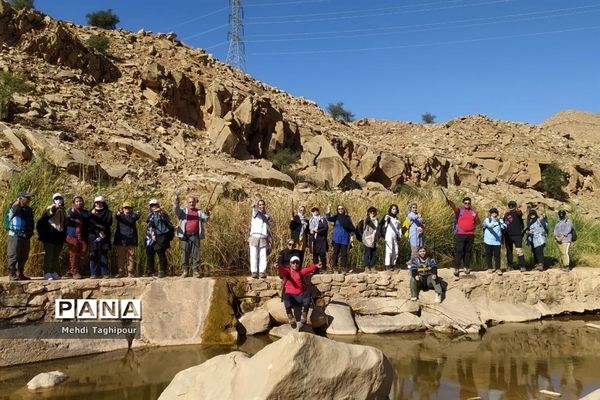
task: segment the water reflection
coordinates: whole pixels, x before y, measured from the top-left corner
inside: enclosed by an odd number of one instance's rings
[[[577,399],[600,387],[600,330],[586,327],[584,321],[544,321],[528,324],[507,324],[492,328],[483,336],[466,336],[454,337],[432,333],[388,335],[361,335],[354,337],[335,337],[340,341],[374,346],[381,349],[393,363],[397,374],[392,395],[392,399],[467,399],[479,397],[484,400],[535,399],[544,397],[538,391],[543,389],[561,393],[563,399]],[[178,371],[203,362],[216,355],[238,350],[253,354],[272,341],[268,336],[249,338],[236,347],[220,346],[205,347],[189,346],[112,352],[104,354],[0,369],[0,399],[75,399],[86,398],[91,400],[110,399],[128,399],[137,400],[156,399]],[[66,372],[71,378],[55,389],[32,394],[23,387],[29,379],[38,373],[57,369]]]

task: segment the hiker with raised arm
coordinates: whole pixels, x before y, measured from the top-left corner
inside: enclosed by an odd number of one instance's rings
[[[435,303],[440,303],[442,300],[442,296],[443,290],[437,275],[437,265],[436,261],[433,257],[427,256],[426,248],[422,247],[418,249],[416,256],[412,256],[409,264],[411,277],[410,280],[411,300],[415,302],[418,298],[419,291],[424,289],[433,288],[436,293]]]
[[[381,236],[385,242],[385,259],[384,263],[386,270],[391,271],[395,269],[399,253],[399,242],[401,235],[401,223],[399,219],[399,207],[395,204],[391,204],[387,213],[380,222]]]
[[[300,260],[298,256],[293,256],[290,261],[290,266],[278,265],[278,271],[283,280],[283,300],[289,323],[294,330],[297,325],[296,318],[293,313],[293,306],[302,306],[301,323],[306,325],[311,298],[305,290],[303,278],[316,270],[321,268],[322,264],[312,265],[302,268],[300,264]]]
[[[158,278],[163,278],[167,276],[167,261],[166,252],[170,247],[170,243],[174,237],[174,228],[167,213],[160,207],[160,202],[156,199],[149,200],[149,213],[146,221],[147,221],[145,241],[147,261],[145,277],[151,277],[155,276],[155,260],[154,256],[157,255],[159,260],[159,267]]]
[[[318,205],[313,205],[311,208],[311,216],[309,220],[309,247],[312,254],[312,263],[314,264],[321,263],[322,267],[321,270],[322,272],[326,271],[328,244],[328,222],[320,213],[320,209]]]
[[[301,265],[304,265],[304,259],[305,251],[308,246],[309,224],[309,220],[306,215],[306,208],[304,205],[300,205],[295,215],[291,217],[289,226],[290,232],[290,237],[294,242],[294,249],[297,250]]]
[[[567,214],[565,210],[559,210],[558,212],[559,220],[555,226],[554,231],[554,236],[559,248],[561,256],[561,265],[564,270],[569,271],[570,269],[570,257],[569,252],[571,244],[576,238],[575,230],[571,219],[567,218]]]
[[[480,224],[479,216],[476,210],[472,206],[472,201],[470,197],[464,197],[462,201],[462,206],[458,207],[456,204],[446,197],[447,204],[453,209],[455,217],[454,229],[455,243],[454,266],[454,276],[458,279],[461,267],[464,268],[464,272],[467,276],[470,272],[470,265],[474,242],[476,226]]]
[[[498,218],[499,212],[497,208],[491,208],[489,211],[489,216],[483,220],[483,238],[485,249],[485,257],[487,269],[490,273],[498,272],[499,275],[502,275],[504,271],[501,267],[501,248],[503,232],[506,226],[502,219]]]
[[[33,212],[30,206],[32,195],[26,192],[20,192],[16,199],[8,209],[5,214],[4,220],[5,226],[8,231],[7,244],[7,260],[9,276],[9,280],[13,281],[18,280],[31,280],[24,272],[24,268],[29,256],[30,248],[30,240],[34,231],[34,221]]]
[[[355,228],[350,217],[347,213],[346,209],[343,205],[338,205],[336,214],[331,214],[331,206],[328,204],[326,216],[328,221],[333,223],[333,233],[332,238],[333,252],[331,260],[333,270],[336,271],[339,262],[339,269],[337,272],[344,274],[354,271],[348,269],[348,251],[351,247],[353,243]]]
[[[271,235],[270,226],[271,218],[266,211],[266,202],[258,197],[252,205],[249,242],[250,269],[252,278],[267,278],[267,257],[271,244]]]
[[[181,209],[179,195],[177,192],[174,198],[173,207],[173,211],[179,222],[177,227],[176,234],[180,241],[181,249],[182,277],[192,276],[197,278],[201,278],[200,266],[201,250],[200,246],[201,242],[205,237],[205,225],[210,217],[210,209],[203,210],[196,207],[198,200],[195,196],[187,196],[186,201],[187,207]],[[192,270],[190,272],[190,260]]]

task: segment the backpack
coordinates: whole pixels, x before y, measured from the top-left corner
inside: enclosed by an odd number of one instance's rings
[[[9,218],[9,213],[10,209],[7,209],[4,215],[3,222],[4,228],[8,230],[10,229],[10,223],[12,218]],[[13,216],[14,218],[14,215]]]
[[[572,237],[571,238],[571,242],[573,242],[577,241],[577,234],[574,226],[572,226],[572,228],[571,233],[570,231]]]
[[[410,221],[408,217],[405,217],[405,218],[402,224],[401,229],[402,236],[408,238],[409,236]]]

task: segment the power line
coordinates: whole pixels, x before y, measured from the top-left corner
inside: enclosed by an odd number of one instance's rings
[[[368,33],[332,36],[321,36],[305,38],[269,39],[248,40],[249,43],[267,43],[280,42],[303,41],[320,40],[343,39],[391,35],[403,33],[428,32],[449,29],[456,29],[507,23],[537,20],[583,14],[591,12],[598,12],[599,10],[587,10],[583,11],[551,15],[543,15],[524,17],[513,19],[507,19],[499,21],[492,21],[475,23],[449,26],[442,26],[419,29],[401,30],[373,33]],[[600,8],[600,5],[593,7]],[[432,24],[424,24],[428,26]],[[505,17],[497,17],[500,18],[507,18]]]
[[[248,22],[247,25],[259,25],[282,24],[301,23],[314,22],[329,21],[351,19],[370,17],[383,16],[394,14],[402,14],[426,12],[450,9],[471,7],[476,6],[482,6],[503,3],[513,2],[517,0],[496,0],[492,1],[476,3],[441,7],[425,9],[412,10],[378,13],[371,14],[355,15],[332,17],[308,19],[302,20],[275,21],[253,22]]]
[[[187,40],[195,38],[203,35],[229,26],[229,24],[223,24],[218,26],[201,32],[182,38],[182,40]]]
[[[250,4],[246,4],[246,7],[258,7],[277,6],[281,6],[297,4],[318,3],[330,1],[331,0],[306,0],[302,1],[298,1],[282,2],[262,3]]]
[[[229,7],[224,7],[217,10],[208,13],[182,22],[176,25],[173,25],[171,29],[175,28],[195,22],[205,18],[219,13],[227,10],[228,8]]]
[[[230,5],[231,9],[230,14],[230,26],[231,24],[228,40],[229,38],[229,47],[226,60],[226,63],[237,69],[244,71],[245,69],[245,47],[243,39],[243,15],[242,0],[230,0]]]
[[[589,6],[583,6],[548,10],[514,14],[509,14],[501,16],[487,17],[482,17],[458,20],[436,22],[432,23],[418,24],[400,25],[384,27],[343,30],[309,32],[281,33],[253,34],[250,38],[261,37],[291,37],[317,35],[329,35],[349,33],[373,32],[407,28],[417,28],[444,25],[458,23],[462,23],[500,19],[543,14],[558,12],[580,10],[600,7],[600,5],[593,5]]]
[[[279,52],[264,52],[252,53],[253,56],[268,56],[291,55],[300,55],[342,53],[346,53],[381,50],[390,50],[408,48],[415,48],[454,44],[461,44],[497,40],[528,37],[532,37],[553,34],[564,33],[596,29],[600,28],[600,24],[594,26],[590,26],[568,29],[521,34],[497,36],[481,38],[470,39],[451,41],[434,42],[417,44],[412,44],[393,46],[371,47],[348,49],[338,49],[316,50],[301,51]]]

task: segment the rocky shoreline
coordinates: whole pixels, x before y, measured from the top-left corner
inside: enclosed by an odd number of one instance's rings
[[[531,321],[562,314],[594,312],[600,309],[600,268],[577,268],[569,272],[554,270],[521,273],[513,270],[501,276],[484,272],[473,272],[455,282],[450,270],[442,269],[439,274],[444,283],[445,297],[441,304],[435,304],[433,291],[422,292],[418,301],[409,301],[408,272],[338,275],[316,275],[311,278],[316,307],[310,318],[313,329],[328,335],[348,335],[366,333],[406,332],[428,330],[440,332],[469,334],[483,332],[491,324]],[[143,278],[100,280],[79,280],[11,282],[0,278],[0,327],[26,325],[54,321],[54,299],[141,299],[144,313],[141,323],[141,338],[132,341],[134,347],[209,343],[234,343],[239,334],[256,334],[269,331],[281,324],[272,334],[285,335],[286,315],[279,297],[281,281],[275,277],[260,280],[243,277],[189,279],[173,278],[161,279]],[[3,344],[0,354],[3,366],[109,351],[130,346],[125,340],[39,339],[0,339]]]

